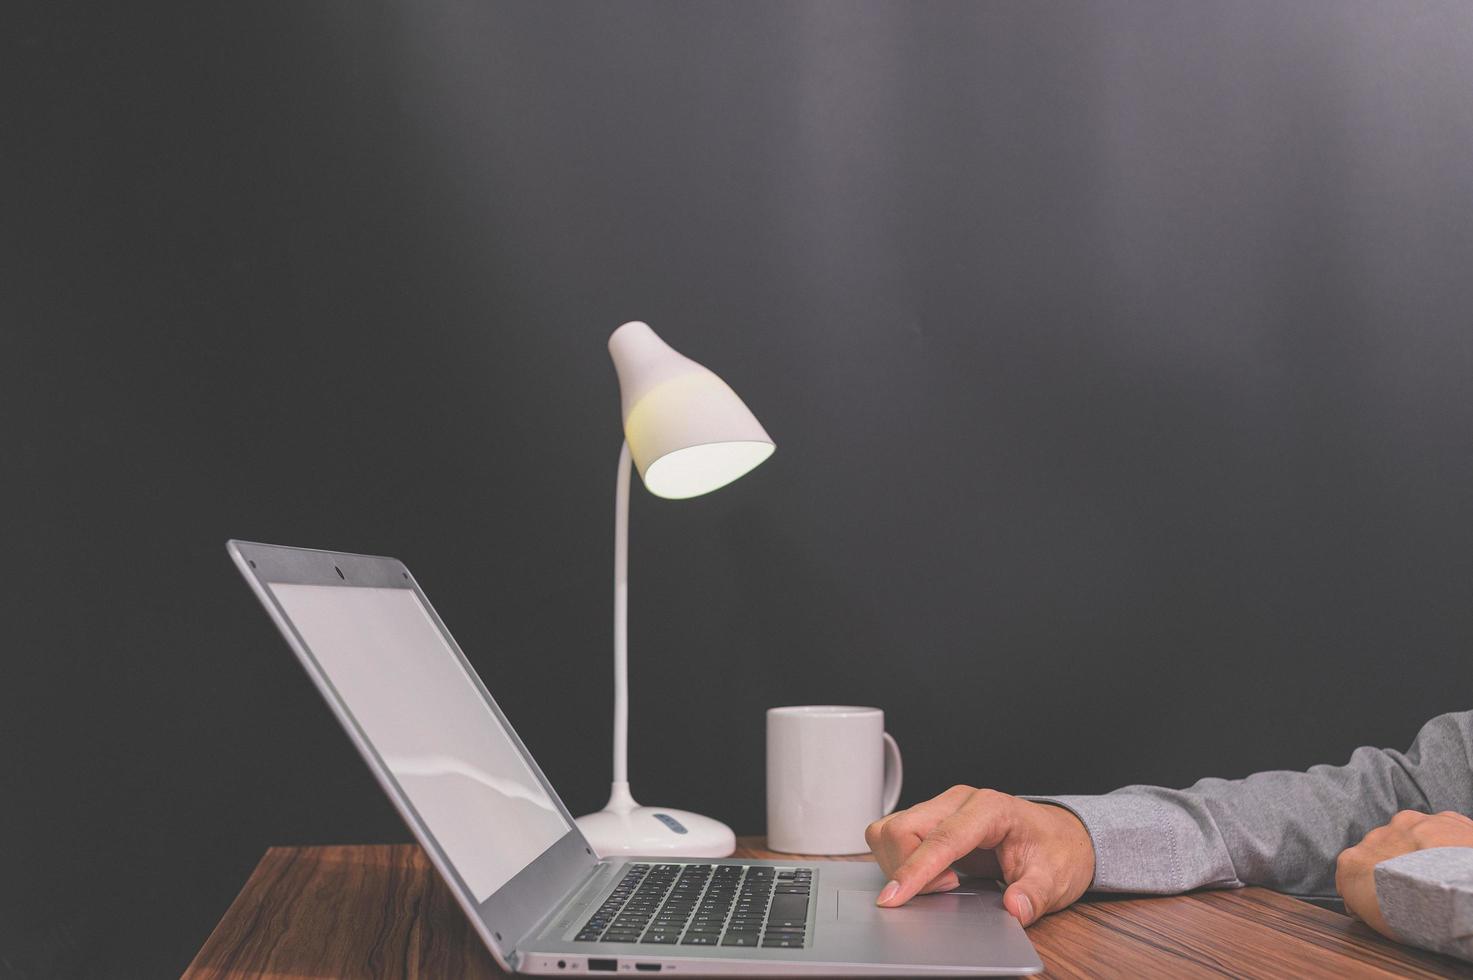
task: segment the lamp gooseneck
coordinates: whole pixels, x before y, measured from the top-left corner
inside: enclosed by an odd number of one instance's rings
[[[613,639],[614,648],[613,783],[608,809],[617,812],[629,812],[637,806],[629,791],[627,756],[628,734],[628,651],[627,632],[628,610],[628,537],[629,503],[632,465],[627,441],[622,443],[617,463],[614,557],[614,606]]]
[[[627,632],[628,586],[628,525],[632,459],[627,443],[621,447],[616,476],[614,634],[614,711],[613,780],[609,801],[601,811],[579,817],[577,823],[586,840],[602,857],[613,854],[678,855],[697,857],[727,857],[734,851],[735,839],[731,829],[719,821],[687,811],[663,807],[642,807],[633,799],[628,782],[628,655]]]

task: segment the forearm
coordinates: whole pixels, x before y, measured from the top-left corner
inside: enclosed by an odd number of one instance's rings
[[[1059,797],[1052,800],[1073,810],[1090,831],[1096,852],[1095,890],[1161,893],[1252,884],[1300,895],[1333,895],[1335,859],[1339,852],[1402,808],[1423,806],[1426,801],[1380,791],[1365,799],[1355,793],[1366,760],[1354,758],[1346,767],[1316,767],[1308,772],[1264,772],[1239,780],[1205,779],[1184,790],[1134,785],[1100,797]]]
[[[1094,797],[1033,797],[1070,808],[1089,829],[1096,854],[1095,890],[1167,893],[1202,887],[1231,887],[1250,883],[1302,895],[1333,895],[1335,859],[1339,852],[1402,809],[1473,811],[1473,713],[1440,716],[1427,724],[1407,753],[1371,748],[1358,749],[1345,766],[1315,766],[1307,772],[1264,772],[1239,780],[1205,779],[1184,791],[1137,785]]]

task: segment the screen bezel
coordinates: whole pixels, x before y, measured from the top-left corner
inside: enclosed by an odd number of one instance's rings
[[[394,558],[321,551],[232,540],[226,546],[229,553],[405,821],[503,969],[513,970],[516,945],[553,910],[554,905],[585,881],[599,861],[560,798],[405,565]],[[414,592],[471,681],[571,830],[481,903],[474,896],[342,698],[269,586],[273,583],[403,589]]]

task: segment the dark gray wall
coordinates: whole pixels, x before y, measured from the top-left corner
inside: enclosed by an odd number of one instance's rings
[[[49,3],[5,29],[0,318],[6,641],[0,693],[0,973],[158,975],[183,967],[268,843],[400,840],[407,835],[222,553],[227,536],[399,555],[412,565],[574,812],[599,806],[607,787],[612,476],[620,429],[606,333],[637,316],[733,383],[776,437],[779,453],[751,477],[709,498],[666,504],[639,492],[633,506],[633,770],[640,799],[708,810],[748,833],[763,829],[761,710],[781,702],[875,702],[907,751],[907,803],[961,780],[1015,791],[1088,790],[1341,760],[1360,742],[1403,745],[1431,714],[1468,706],[1473,574],[1473,7],[1432,2],[1007,3],[187,4],[167,13]]]

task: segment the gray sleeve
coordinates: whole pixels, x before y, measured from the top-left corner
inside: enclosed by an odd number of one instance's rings
[[[1407,943],[1473,961],[1473,847],[1447,847],[1415,851],[1378,863],[1374,870],[1377,901],[1387,925]]]
[[[1205,779],[1185,790],[1133,785],[1102,796],[1028,797],[1068,808],[1082,820],[1092,837],[1096,859],[1095,890],[1169,894],[1194,888],[1260,885],[1298,895],[1333,895],[1336,856],[1401,810],[1473,812],[1473,711],[1438,716],[1425,725],[1407,752],[1365,747],[1356,750],[1344,766],[1318,765],[1305,772],[1262,772],[1240,780]]]

